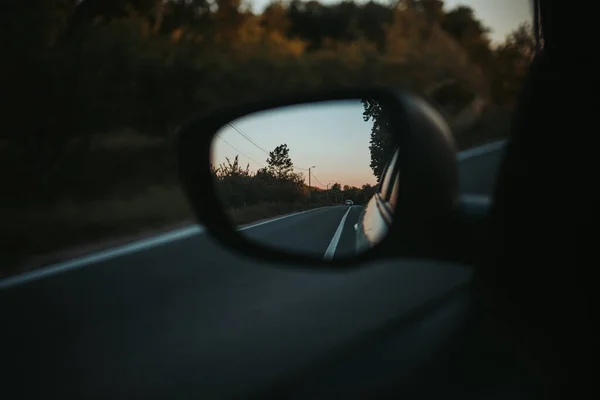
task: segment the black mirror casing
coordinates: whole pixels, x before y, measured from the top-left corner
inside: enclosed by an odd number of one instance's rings
[[[287,264],[291,266],[308,267],[359,267],[364,261],[394,257],[444,257],[453,220],[459,204],[458,173],[455,143],[450,130],[443,118],[434,108],[417,96],[408,93],[374,89],[315,93],[276,98],[223,108],[195,119],[181,130],[177,139],[178,165],[181,182],[197,219],[219,243],[240,253],[270,262]],[[375,99],[398,111],[394,116],[394,127],[399,149],[400,171],[400,182],[394,220],[386,237],[376,246],[352,258],[327,260],[280,251],[249,241],[237,232],[223,208],[216,191],[211,173],[211,145],[215,134],[226,124],[241,117],[258,112],[281,107],[318,102],[361,98]]]

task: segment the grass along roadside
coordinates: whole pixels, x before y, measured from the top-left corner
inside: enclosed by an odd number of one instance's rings
[[[85,203],[78,203],[66,200],[52,204],[5,208],[0,209],[0,218],[3,222],[0,228],[0,241],[2,248],[0,252],[0,277],[7,276],[68,259],[67,255],[81,253],[85,247],[95,248],[107,241],[119,242],[119,238],[126,238],[194,220],[186,200],[180,189],[176,185],[168,187],[164,186],[152,186],[135,196],[124,198],[118,196]]]

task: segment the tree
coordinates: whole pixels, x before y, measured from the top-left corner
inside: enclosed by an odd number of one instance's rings
[[[288,11],[285,5],[280,1],[274,1],[269,4],[265,9],[262,16],[262,21],[261,25],[264,27],[267,32],[275,32],[283,34],[287,34],[290,26],[290,22],[287,15]]]
[[[485,70],[489,67],[491,59],[490,40],[488,36],[490,29],[484,25],[475,15],[474,10],[467,6],[459,6],[445,14],[443,21],[442,28],[447,32],[467,51],[472,61]]]
[[[340,195],[342,191],[342,189],[341,184],[337,183],[335,183],[331,186],[330,191],[331,195],[330,200],[330,201],[334,203],[338,203],[340,200]]]
[[[363,99],[362,102],[364,106],[363,118],[365,122],[373,120],[369,150],[370,148],[371,159],[370,166],[379,183],[384,167],[392,156],[395,150],[396,140],[394,136],[392,127],[393,121],[393,114],[390,107],[375,99]]]
[[[237,39],[240,28],[246,20],[246,16],[240,11],[241,1],[239,0],[216,0],[217,10],[214,14],[215,27],[217,31],[213,38],[216,40],[223,40],[227,43],[231,43]]]
[[[212,4],[210,0],[172,0],[165,3],[161,28],[160,31],[165,34],[171,34],[179,29],[183,29],[200,33],[206,33],[213,27],[212,18],[213,16],[210,10]]]
[[[236,155],[233,161],[226,157],[226,163],[222,163],[216,170],[218,181],[218,193],[221,200],[230,207],[239,207],[247,204],[250,195],[249,190],[252,177],[249,167],[249,163],[244,169],[239,163],[239,157]]]
[[[219,171],[221,177],[231,177],[246,176],[250,176],[250,168],[248,163],[243,169],[239,162],[239,155],[236,155],[232,163],[229,158],[226,157],[226,163],[222,163],[218,168],[217,171]]]
[[[366,204],[374,195],[376,191],[376,186],[375,186],[368,184],[364,184],[360,189],[359,193],[358,193],[356,202],[359,204]]]
[[[269,152],[269,157],[266,161],[268,165],[268,170],[272,175],[278,179],[285,179],[289,178],[293,170],[293,164],[289,155],[289,150],[286,144],[281,145],[276,147],[273,151]]]
[[[359,201],[359,199],[360,189],[356,187],[348,185],[344,185],[343,192],[344,200],[351,200],[355,203]]]
[[[515,31],[508,35],[507,40],[494,51],[494,61],[492,69],[492,96],[497,104],[504,107],[511,107],[518,94],[534,54],[535,48],[535,40],[533,35],[533,31],[530,25],[526,23],[518,27]]]
[[[423,14],[426,20],[429,25],[437,24],[441,24],[445,17],[445,13],[443,9],[445,3],[441,0],[417,0],[414,6],[417,10]]]

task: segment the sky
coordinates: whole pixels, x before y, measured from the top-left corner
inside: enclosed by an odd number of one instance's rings
[[[370,161],[369,145],[371,122],[364,122],[362,118],[363,107],[359,100],[352,102],[341,102],[292,107],[287,109],[265,112],[234,121],[234,125],[251,140],[248,140],[230,126],[221,130],[213,145],[213,162],[218,165],[228,157],[232,160],[237,154],[244,167],[248,162],[254,171],[265,165],[268,155],[254,144],[267,151],[271,151],[278,145],[286,143],[290,150],[290,155],[297,172],[302,172],[307,178],[309,166],[316,166],[311,172],[313,186],[325,188],[327,184],[337,183],[359,187],[366,183],[375,184],[376,180],[369,165]],[[492,29],[491,37],[493,41],[500,42],[513,30],[523,22],[532,20],[531,0],[445,0],[445,8],[449,9],[462,4],[472,7],[483,22]],[[267,0],[251,0],[255,12],[261,10],[271,1]],[[340,0],[320,0],[324,4],[337,2]]]
[[[495,42],[502,42],[506,37],[510,33],[518,27],[522,22],[531,22],[533,19],[532,4],[532,0],[445,0],[446,9],[451,9],[458,5],[465,5],[469,6],[475,10],[475,15],[487,26],[491,28],[490,38]]]
[[[508,34],[519,26],[523,22],[532,21],[532,0],[445,0],[445,9],[451,9],[459,5],[467,5],[474,9],[476,16],[482,20],[484,24],[492,29],[490,36],[493,42],[502,42]],[[266,5],[270,4],[270,0],[246,0],[251,4],[254,11],[262,11]],[[324,4],[335,4],[341,0],[318,0]],[[368,1],[362,0],[357,0],[358,3],[365,3]],[[388,2],[384,0],[380,2]]]
[[[325,102],[291,106],[257,113],[233,121],[233,127],[227,126],[220,130],[213,142],[212,152],[214,164],[219,164],[228,157],[232,160],[238,153],[240,163],[244,168],[248,163],[253,171],[267,165],[268,151],[272,151],[278,145],[287,144],[291,159],[297,172],[303,173],[308,184],[308,167],[316,166],[311,170],[312,186],[324,188],[334,183],[359,187],[366,183],[375,184],[376,180],[370,167],[370,157],[369,144],[372,125],[371,121],[365,122],[362,115],[364,108],[360,100],[349,100]]]

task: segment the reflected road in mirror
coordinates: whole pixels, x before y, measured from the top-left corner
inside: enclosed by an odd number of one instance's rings
[[[382,121],[385,115],[380,104],[373,100],[353,99],[294,105],[256,112],[231,122],[218,131],[214,138],[212,148],[212,171],[217,192],[224,209],[240,233],[252,241],[277,250],[326,259],[350,257],[378,243],[386,234],[393,212],[377,216],[367,210],[381,208],[392,195],[388,190],[377,194],[382,182],[386,180],[384,172],[394,155],[394,136]],[[389,167],[391,182],[396,171]]]
[[[267,220],[241,228],[240,232],[253,241],[262,243],[279,250],[305,254],[326,259],[347,257],[356,254],[355,232],[354,227],[362,210],[362,206],[347,207],[343,206],[330,206],[292,214]]]

